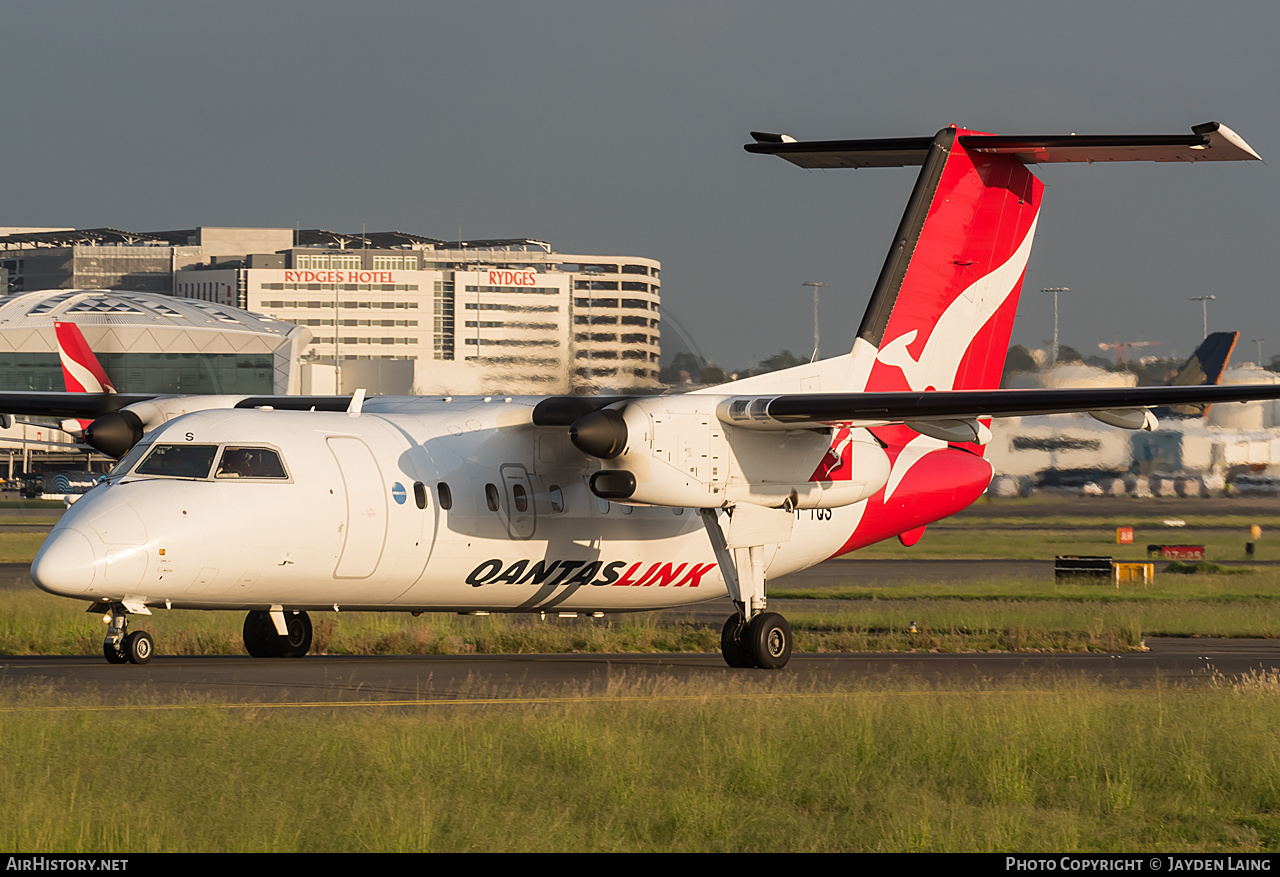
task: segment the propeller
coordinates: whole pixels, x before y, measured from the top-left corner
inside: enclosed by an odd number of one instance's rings
[[[590,412],[578,418],[569,428],[569,437],[574,446],[587,455],[606,460],[614,459],[621,454],[627,445],[628,435],[626,424],[622,413],[610,407]]]
[[[144,434],[144,428],[141,420],[133,411],[121,410],[106,413],[93,420],[84,430],[84,442],[105,455],[118,459],[122,457],[138,443]]]

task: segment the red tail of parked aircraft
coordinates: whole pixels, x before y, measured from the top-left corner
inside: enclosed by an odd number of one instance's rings
[[[54,326],[63,373],[66,392],[99,394],[104,393],[113,394],[117,391],[88,344],[77,324],[63,321],[55,321]],[[62,426],[65,431],[79,437],[92,421],[92,418],[63,420]]]
[[[116,389],[93,353],[81,331],[75,323],[55,320],[54,327],[67,392],[94,393],[115,393]]]

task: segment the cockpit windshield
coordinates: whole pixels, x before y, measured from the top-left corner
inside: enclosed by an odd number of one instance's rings
[[[123,457],[119,460],[107,475],[108,479],[122,476],[129,472],[132,468],[152,447],[152,441],[145,441],[137,444]]]
[[[249,478],[286,479],[287,475],[277,451],[265,448],[228,446],[224,450],[215,474],[217,479],[238,478]]]
[[[179,444],[162,444],[156,446],[137,468],[135,474],[151,476],[203,479],[208,477],[217,449],[217,445]]]
[[[289,476],[279,451],[274,448],[209,444],[155,444],[144,442],[134,447],[111,471],[109,478],[123,477],[127,475],[195,479],[289,480]]]

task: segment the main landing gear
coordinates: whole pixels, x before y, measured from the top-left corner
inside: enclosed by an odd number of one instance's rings
[[[737,613],[727,620],[722,630],[721,645],[725,661],[732,668],[782,669],[788,663],[792,649],[792,635],[788,623],[780,614],[765,611],[765,542],[779,542],[789,540],[793,515],[789,510],[779,510],[739,504],[730,511],[727,528],[722,526],[715,509],[699,509]]]
[[[745,621],[741,615],[736,614],[727,619],[723,629],[721,641],[722,653],[728,666],[739,668],[781,669],[788,663],[792,647],[792,638],[789,625],[780,614],[767,612],[755,615],[750,621]]]
[[[248,613],[243,626],[243,639],[246,650],[254,657],[300,657],[308,653],[312,640],[312,624],[306,612],[300,611],[285,612],[280,610],[267,611],[253,610]]]
[[[108,626],[103,645],[103,653],[106,660],[113,664],[131,663],[140,665],[148,663],[154,655],[154,642],[151,636],[143,631],[127,632],[128,620],[128,611],[121,605],[112,605],[109,611]],[[91,607],[95,612],[97,607]]]

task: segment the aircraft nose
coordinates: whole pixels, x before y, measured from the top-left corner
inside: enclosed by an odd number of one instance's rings
[[[94,548],[86,536],[75,528],[62,528],[51,533],[34,559],[31,570],[32,577],[37,586],[46,591],[64,596],[78,596],[87,591],[93,583],[96,569]]]

